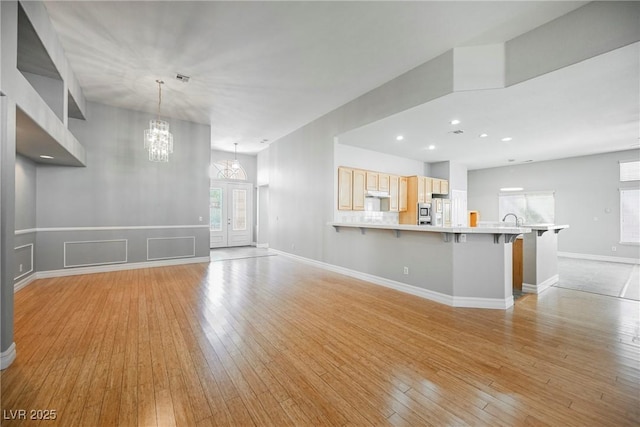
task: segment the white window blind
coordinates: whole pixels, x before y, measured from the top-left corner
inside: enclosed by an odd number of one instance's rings
[[[627,181],[636,181],[640,180],[640,161],[621,161],[619,165],[620,169],[620,181],[624,182]]]
[[[514,193],[503,193],[499,194],[499,215],[501,220],[507,213],[513,213],[524,220],[524,223],[530,224],[549,223],[554,223],[555,219],[555,200],[553,192],[550,191],[546,192],[537,192],[513,194]],[[514,221],[511,217],[508,221]]]
[[[620,189],[620,243],[640,243],[640,189]]]

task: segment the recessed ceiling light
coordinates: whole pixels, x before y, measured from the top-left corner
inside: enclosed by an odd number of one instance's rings
[[[485,138],[489,135],[487,133],[483,133],[478,136],[481,138]]]
[[[512,140],[512,138],[510,137],[506,137],[501,139],[503,142],[507,142]]]
[[[39,157],[43,159],[54,159],[54,157],[53,156],[45,155],[40,155]]]
[[[428,148],[428,150],[435,150],[436,146],[435,148],[435,145],[430,145],[426,148]]]
[[[451,126],[452,125],[456,125],[460,123],[460,120],[456,119],[454,119],[450,121]]]
[[[505,192],[517,191],[521,191],[524,189],[521,187],[503,187],[505,188],[500,188],[500,191]]]
[[[404,136],[402,135],[398,135],[396,138],[397,141],[402,141],[404,138]]]

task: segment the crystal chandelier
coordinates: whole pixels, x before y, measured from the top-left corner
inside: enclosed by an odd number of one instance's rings
[[[165,83],[160,80],[155,80],[158,84],[159,95],[157,120],[150,120],[149,129],[144,130],[144,146],[148,151],[150,161],[159,162],[168,162],[169,158],[169,154],[173,154],[173,136],[169,130],[169,123],[166,121],[160,120],[161,102],[161,85]]]

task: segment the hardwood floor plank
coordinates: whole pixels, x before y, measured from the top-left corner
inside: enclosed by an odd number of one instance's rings
[[[443,305],[275,256],[35,280],[15,295],[15,337],[18,359],[0,375],[3,410],[48,406],[57,410],[58,419],[49,425],[101,426],[106,425],[170,426],[305,425],[472,425],[477,426],[640,425],[640,347],[638,340],[640,303],[557,288],[519,300],[510,310],[459,309]],[[4,420],[3,425],[20,425],[17,420]]]

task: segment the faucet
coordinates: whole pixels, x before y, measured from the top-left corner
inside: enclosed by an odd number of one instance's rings
[[[503,217],[502,221],[505,222],[506,218],[509,216],[514,216],[516,224],[516,227],[519,227],[520,225],[520,219],[515,215],[517,214],[512,213],[508,213]]]

